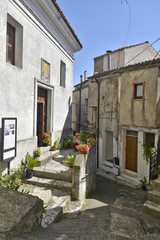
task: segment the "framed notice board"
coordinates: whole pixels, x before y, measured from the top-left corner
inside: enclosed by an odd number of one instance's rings
[[[17,138],[17,118],[2,118],[2,155],[1,160],[7,162],[9,162],[13,160],[16,156]]]

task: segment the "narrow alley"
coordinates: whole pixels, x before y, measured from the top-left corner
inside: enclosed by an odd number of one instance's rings
[[[141,239],[145,240],[160,239],[160,226],[159,222],[152,218],[147,216],[142,213],[142,208],[143,204],[146,200],[146,196],[147,192],[140,189],[135,189],[125,186],[118,184],[111,180],[97,177],[97,190],[94,192],[86,199],[86,203],[81,213],[77,215],[69,215],[65,216],[60,222],[51,224],[47,229],[40,228],[33,232],[15,237],[10,238],[16,240],[65,240],[70,239],[85,240],[108,240],[112,239],[117,240],[126,239],[141,240]]]

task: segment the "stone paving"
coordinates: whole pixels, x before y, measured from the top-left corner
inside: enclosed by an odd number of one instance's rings
[[[16,240],[65,240],[69,239],[86,240],[107,240],[114,239],[112,240],[130,239],[137,240],[135,239],[144,240],[160,240],[160,222],[152,218],[147,216],[142,213],[142,208],[143,204],[146,200],[146,196],[147,192],[143,191],[140,189],[135,189],[125,186],[118,184],[111,180],[107,180],[103,178],[97,177],[97,190],[91,194],[87,200],[84,207],[82,211],[78,216],[74,215],[66,214],[60,222],[51,224],[48,228],[44,229],[40,228],[33,232],[15,237],[10,238]]]

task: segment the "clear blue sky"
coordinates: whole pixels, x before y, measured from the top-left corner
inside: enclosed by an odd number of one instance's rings
[[[160,37],[160,0],[128,0],[128,5],[126,0],[79,0],[57,0],[58,4],[83,45],[83,49],[79,52],[75,53],[75,58],[73,78],[73,85],[74,85],[80,82],[80,75],[87,71],[87,77],[93,75],[93,58],[105,53],[108,50],[114,50],[122,47],[136,44],[147,41],[151,43]],[[160,50],[160,40],[153,46],[157,51]],[[131,21],[129,20],[131,15]]]

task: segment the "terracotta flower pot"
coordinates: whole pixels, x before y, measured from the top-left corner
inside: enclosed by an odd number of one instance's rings
[[[73,168],[68,168],[70,169],[70,173],[73,174]]]

